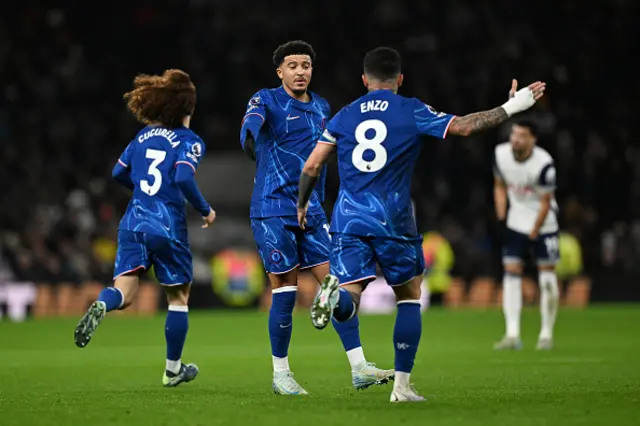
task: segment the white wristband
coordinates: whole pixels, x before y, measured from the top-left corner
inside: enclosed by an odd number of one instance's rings
[[[517,103],[518,103],[515,98],[511,98],[501,106],[505,111],[509,117],[520,111],[519,111]]]
[[[503,104],[502,107],[505,111],[509,117],[517,113],[527,110],[535,104],[535,99],[532,91],[528,87],[519,90],[515,93],[513,97]]]

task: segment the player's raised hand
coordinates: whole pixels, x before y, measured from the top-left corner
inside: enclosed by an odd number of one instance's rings
[[[209,216],[203,217],[204,224],[202,226],[203,230],[205,228],[207,228],[215,221],[216,217],[216,212],[211,208],[210,207],[210,211],[208,215]]]
[[[522,112],[532,107],[543,95],[546,87],[546,83],[539,81],[533,83],[523,89],[517,90],[517,80],[513,79],[512,82],[512,86],[510,92],[509,91],[510,98],[502,107],[509,116]]]
[[[546,88],[546,84],[547,83],[538,81],[533,83],[528,86],[528,90],[529,88],[533,94],[534,98],[536,101],[540,99],[544,94],[544,92]]]
[[[297,210],[298,223],[301,229],[305,230],[305,226],[307,222],[306,217],[308,206],[303,207],[305,208],[298,207]]]

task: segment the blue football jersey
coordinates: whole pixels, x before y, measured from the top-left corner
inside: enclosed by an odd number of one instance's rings
[[[245,133],[248,118],[261,118],[262,122],[258,136],[255,140],[255,149],[257,168],[253,193],[251,201],[250,214],[251,218],[262,218],[280,216],[294,216],[298,213],[296,208],[299,178],[304,164],[313,150],[324,129],[327,120],[330,115],[330,108],[326,100],[310,92],[311,102],[301,102],[291,97],[283,87],[273,89],[263,89],[256,93],[249,101],[241,132]],[[324,167],[309,203],[309,215],[322,214],[322,203],[324,199],[326,172]]]
[[[185,207],[185,198],[181,190],[174,182],[177,164],[186,164],[196,170],[205,150],[205,145],[198,135],[186,127],[172,129],[156,126],[147,126],[139,132],[135,139],[130,142],[118,161],[121,165],[130,169],[131,177],[134,186],[132,198],[120,223],[119,229],[155,234],[176,240],[187,241],[187,225]]]
[[[421,135],[428,135],[445,139],[448,127],[455,116],[437,112],[428,105],[414,98],[406,98],[386,89],[370,92],[344,108],[330,121],[319,142],[336,144],[340,179],[340,190],[334,209],[331,224],[331,232],[368,236],[399,238],[415,238],[417,234],[416,220],[410,197],[412,175],[421,147]]]

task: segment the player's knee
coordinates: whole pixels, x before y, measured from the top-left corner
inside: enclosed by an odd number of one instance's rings
[[[554,273],[555,275],[555,265],[538,265],[538,269],[539,273]]]
[[[523,271],[522,265],[518,263],[508,263],[504,264],[504,273],[506,274],[515,275],[519,276],[522,275]]]
[[[361,298],[361,293],[358,293],[350,292],[354,305],[355,303],[356,309],[359,307]]]
[[[293,286],[297,286],[298,276],[298,272],[297,268],[292,271],[280,274],[270,273],[268,275],[272,290],[277,289],[283,287]]]
[[[318,265],[311,268],[309,270],[315,279],[318,283],[321,283],[324,278],[329,274],[330,274],[330,270],[329,263],[325,263]]]
[[[554,268],[552,267],[545,266],[545,268],[539,267],[539,284],[542,292],[548,292],[552,297],[557,297],[559,293],[559,289],[558,285],[557,278]]]
[[[123,296],[123,301],[122,305],[120,309],[124,309],[131,305],[137,293],[139,286],[139,277],[138,273],[129,274],[120,276],[116,279],[114,283],[114,287],[120,290]]]
[[[190,292],[190,284],[184,284],[175,286],[165,287],[165,292],[167,297],[167,301],[169,305],[187,306],[188,304]]]
[[[352,284],[348,284],[344,286],[340,287],[344,290],[350,293],[351,296],[353,301],[356,306],[356,308],[358,308],[360,304],[361,296],[363,289],[363,284],[359,283],[354,283]]]
[[[393,287],[394,292],[396,296],[397,301],[410,300],[420,300],[421,296],[421,287],[423,279],[422,275],[414,278],[412,280],[404,284],[397,286]]]

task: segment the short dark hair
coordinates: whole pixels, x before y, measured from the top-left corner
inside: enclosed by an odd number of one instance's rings
[[[532,121],[526,119],[522,119],[514,122],[513,124],[528,129],[531,134],[536,138],[538,138],[539,130],[538,131],[538,126]]]
[[[171,69],[166,71],[161,75],[138,75],[133,81],[134,89],[124,94],[124,99],[127,103],[127,107],[139,122],[146,124],[159,123],[170,128],[176,128],[181,126],[185,117],[193,114],[196,101],[196,89],[188,74],[181,70]]]
[[[315,60],[316,56],[314,49],[309,43],[301,40],[293,40],[285,43],[279,46],[274,50],[273,55],[273,62],[278,68],[283,62],[286,57],[292,55],[308,55],[311,59],[312,64]]]
[[[398,51],[392,48],[386,47],[379,47],[370,51],[365,55],[363,63],[364,73],[368,76],[383,81],[391,80],[397,77],[401,72],[401,57]]]

